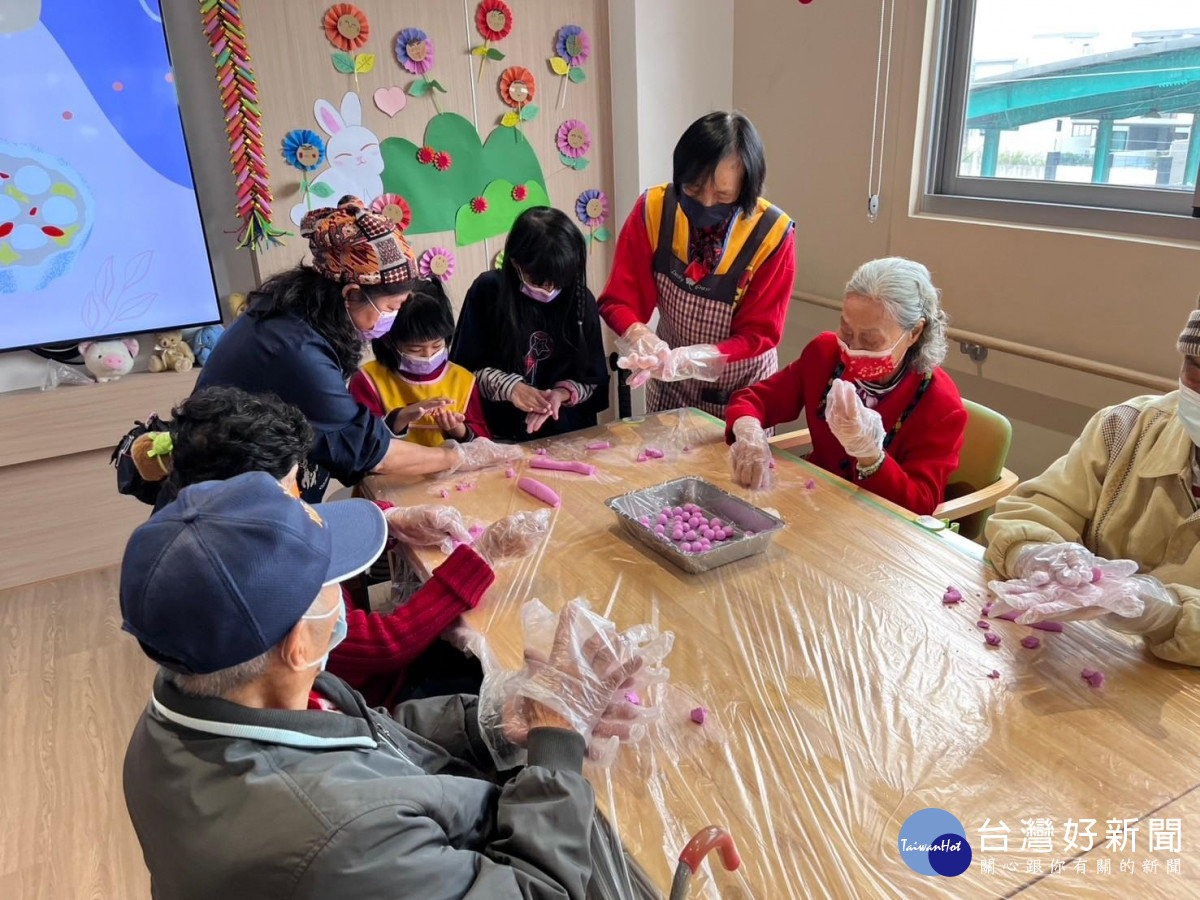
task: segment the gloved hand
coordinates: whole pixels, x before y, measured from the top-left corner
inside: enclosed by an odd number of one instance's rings
[[[423,505],[412,507],[397,507],[389,509],[385,513],[389,535],[399,541],[417,547],[442,546],[471,541],[471,536],[458,510],[444,505]]]
[[[1105,578],[1121,578],[1131,576],[1137,572],[1139,564],[1130,560],[1119,560],[1111,561],[1096,556],[1083,545],[1072,542],[1025,544],[1016,548],[1016,552],[1009,551],[1008,557],[1013,560],[1008,567],[1013,578],[1024,580],[1036,587],[1052,582],[1068,587],[1076,587],[1093,583]]]
[[[730,458],[731,470],[734,481],[741,486],[756,490],[767,487],[770,469],[771,452],[764,430],[760,422],[751,416],[742,416],[735,421],[732,430],[736,439],[730,448]]]
[[[826,407],[826,423],[849,456],[870,463],[878,459],[883,452],[885,433],[881,417],[878,413],[864,406],[852,384],[842,379],[836,379],[828,392]]]
[[[699,344],[671,349],[659,353],[657,364],[647,367],[643,366],[629,381],[629,387],[634,388],[639,387],[651,378],[668,382],[688,380],[697,380],[709,382],[716,381],[725,370],[728,359],[715,345],[703,345]]]
[[[489,563],[495,564],[503,560],[527,556],[539,546],[548,532],[552,513],[548,508],[535,511],[522,511],[498,520],[484,530],[474,542],[473,549]]]
[[[1114,630],[1126,633],[1147,635],[1162,631],[1169,637],[1182,613],[1181,605],[1171,591],[1157,579],[1151,576],[1135,575],[1128,579],[1143,605],[1142,614],[1133,616],[1113,613],[1103,617],[1102,623]]]
[[[549,406],[549,410],[541,413],[535,412],[529,412],[526,417],[527,433],[532,434],[540,430],[547,420],[551,418],[557,420],[562,405],[570,400],[571,393],[562,388],[555,388],[549,391],[544,392]]]
[[[670,350],[669,345],[659,337],[645,324],[635,323],[626,330],[616,341],[616,348],[619,356],[618,367],[633,371],[659,364],[660,354]]]
[[[469,443],[462,443],[450,440],[443,442],[443,448],[452,452],[454,461],[449,468],[445,470],[446,474],[452,474],[458,471],[469,471],[516,460],[525,456],[520,446],[498,444],[485,438],[477,438]]]
[[[999,616],[1015,610],[1021,613],[1013,620],[1020,624],[1031,624],[1042,621],[1079,621],[1115,614],[1126,619],[1143,615],[1145,602],[1140,595],[1142,587],[1137,580],[1126,575],[1106,575],[1095,566],[1096,580],[1078,584],[1064,584],[1044,572],[1034,571],[1029,578],[990,582],[989,587],[998,597],[992,608],[992,616]]]

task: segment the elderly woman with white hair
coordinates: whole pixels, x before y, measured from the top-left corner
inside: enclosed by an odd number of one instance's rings
[[[742,487],[763,488],[770,461],[765,429],[797,419],[806,410],[812,445],[809,461],[917,514],[930,514],[941,503],[949,476],[956,469],[967,418],[957,387],[940,365],[947,353],[946,317],[926,266],[895,256],[862,264],[848,283],[838,332],[818,335],[794,362],[769,378],[735,393],[728,404],[726,423],[734,478]]]

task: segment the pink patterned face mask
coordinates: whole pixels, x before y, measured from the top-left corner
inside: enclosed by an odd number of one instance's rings
[[[841,353],[841,360],[846,378],[851,381],[870,382],[884,381],[896,371],[896,364],[893,358],[894,350],[904,338],[903,334],[894,345],[889,349],[878,351],[850,350],[839,336],[838,342]]]

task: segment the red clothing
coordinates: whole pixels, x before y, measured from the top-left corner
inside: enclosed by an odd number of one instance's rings
[[[330,654],[326,668],[362,693],[371,706],[385,706],[402,684],[405,669],[419,656],[462,614],[476,607],[495,579],[493,569],[466,545],[459,547],[434,571],[430,580],[415,592],[408,602],[386,615],[364,612],[354,607],[343,594],[347,615],[347,636]]]
[[[374,384],[362,371],[357,371],[349,380],[348,389],[353,399],[366,408],[376,417],[383,418],[389,411],[385,407]],[[476,437],[490,438],[491,434],[487,426],[484,416],[477,381],[471,392],[464,414],[468,433],[465,440],[472,440]],[[430,381],[438,379],[446,363],[435,372],[425,377],[405,373],[405,377],[411,381]]]
[[[836,335],[826,332],[813,340],[796,360],[769,378],[733,394],[726,412],[726,442],[733,442],[732,425],[739,417],[752,416],[768,427],[794,420],[805,410],[813,444],[809,461],[917,514],[931,514],[942,501],[949,477],[957,469],[967,418],[957,387],[942,368],[935,369],[926,392],[907,417],[885,452],[885,462],[875,474],[860,480],[855,460],[849,457],[817,411],[840,356]],[[924,376],[910,371],[895,388],[881,398],[875,410],[880,414],[885,430],[889,431],[913,400]]]
[[[716,345],[731,363],[759,356],[778,345],[782,335],[795,276],[795,241],[793,228],[783,240],[776,252],[759,267],[732,317],[730,336]],[[635,204],[619,235],[611,275],[598,303],[601,317],[619,336],[634,324],[648,322],[657,305],[658,292],[653,271],[653,253],[646,225],[645,198],[644,193]]]

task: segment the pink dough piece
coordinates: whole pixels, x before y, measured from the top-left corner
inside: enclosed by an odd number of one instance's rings
[[[983,604],[983,609],[979,610],[982,615],[989,616],[992,614],[992,604],[988,603]]]
[[[532,478],[524,477],[518,481],[518,488],[539,500],[554,508],[560,508],[561,500],[558,494],[546,485]]]
[[[682,448],[682,452],[689,453],[690,453],[692,449],[690,446],[686,446]]]
[[[753,537],[755,536],[755,532],[753,531],[745,531],[744,534],[745,537]]]
[[[656,525],[654,530],[656,534],[663,535],[665,531],[665,525],[660,523]]]
[[[987,677],[991,679],[1000,679],[1000,674],[997,670],[993,670]]]
[[[990,629],[990,623],[984,620],[980,620],[976,622],[977,627],[983,630],[987,630]]]
[[[449,497],[449,492],[444,489],[439,492],[441,498],[445,499]]]
[[[707,716],[707,710],[703,707],[697,707],[690,711],[690,720],[696,724],[701,725],[705,723]]]
[[[945,592],[942,599],[943,604],[950,605],[959,603],[962,599],[962,593],[953,587],[948,587]]]
[[[1031,636],[1027,636],[1021,640],[1021,645],[1027,649],[1035,649],[1041,646],[1041,641],[1037,637]]]
[[[508,467],[505,472],[506,478],[512,479],[516,476],[516,472],[512,467]]]
[[[585,446],[585,449],[589,451],[597,451],[609,449],[612,444],[608,441],[599,441],[590,443]]]
[[[641,452],[636,459],[636,462],[641,463],[647,462],[649,458],[644,452]]]
[[[544,456],[547,454],[547,450],[545,448],[541,448],[536,450],[536,454],[539,456]]]
[[[643,451],[647,457],[655,459],[660,459],[664,457],[664,452],[656,448],[648,447]]]
[[[1105,676],[1103,672],[1086,668],[1081,671],[1081,677],[1089,683],[1092,688],[1099,688],[1104,684]]]
[[[456,491],[463,492],[471,490],[475,488],[475,483],[471,482],[466,482],[464,483],[460,483],[455,486]]]
[[[632,690],[625,692],[624,696],[626,701],[632,705],[638,706],[642,705],[641,699],[637,692]]]
[[[473,539],[477,539],[485,530],[484,526],[478,525],[473,525],[468,528],[469,533]]]
[[[769,467],[770,469],[774,469],[776,467],[774,458],[772,457],[769,461]]]
[[[692,552],[692,545],[689,541],[684,541],[680,546],[680,550],[685,553]]]
[[[1093,567],[1092,572],[1092,583],[1097,583],[1102,580],[1103,574],[1102,570],[1098,567]]]
[[[596,467],[586,463],[575,461],[566,461],[535,457],[529,461],[530,467],[536,469],[573,472],[581,475],[590,476],[595,474]]]
[[[811,491],[815,490],[817,486],[816,480],[811,478],[806,481],[805,486],[806,490]]]
[[[1033,623],[1027,626],[1036,629],[1048,632],[1059,633],[1063,631],[1063,625],[1058,622],[1046,621],[1042,622]],[[1001,614],[995,617],[1007,621],[1013,621],[1021,614],[1021,610],[1013,610],[1006,613]],[[990,604],[985,609],[985,615],[990,611]]]
[[[1001,643],[1001,639],[999,635],[993,632],[988,632],[985,636],[985,642],[990,646],[999,646]]]
[[[645,527],[649,527],[651,523],[648,516],[640,516],[638,522]]]

